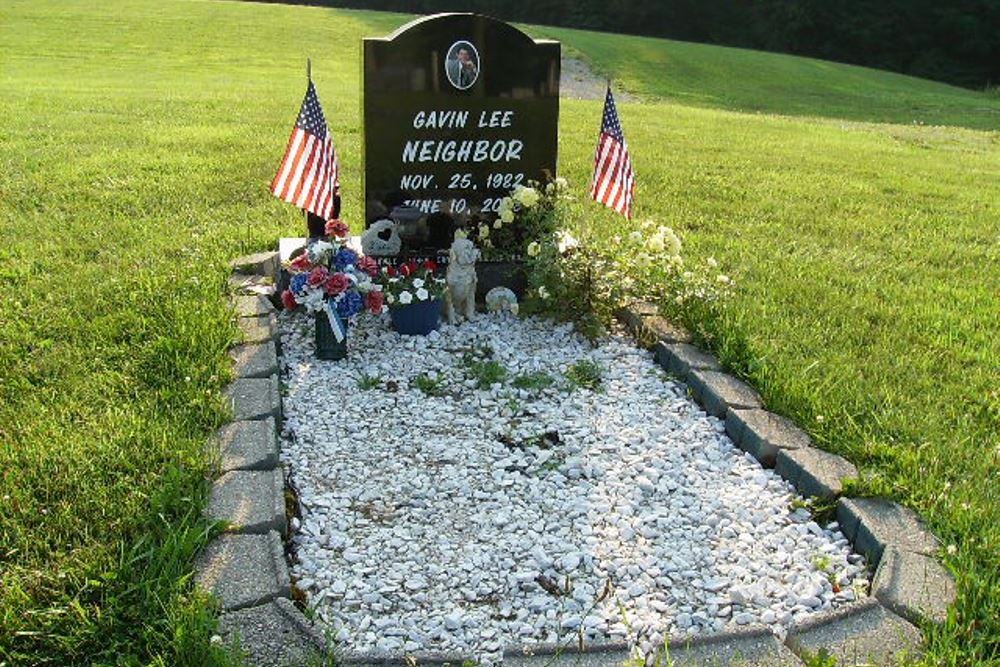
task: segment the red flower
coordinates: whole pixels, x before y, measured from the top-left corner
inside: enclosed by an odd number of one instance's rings
[[[286,310],[294,310],[298,305],[291,291],[290,290],[286,290],[281,293],[281,298],[283,306]]]
[[[318,287],[324,284],[329,276],[329,271],[324,267],[316,267],[310,272],[307,283],[310,287]]]
[[[413,272],[413,268],[412,263],[403,263],[399,268],[400,275],[406,277],[410,276]]]
[[[395,277],[397,274],[397,269],[393,266],[388,266],[385,270],[386,275],[390,277]]]
[[[381,291],[371,290],[365,297],[365,306],[374,314],[381,313],[384,305],[384,295]]]
[[[332,219],[326,223],[325,228],[326,235],[338,238],[342,238],[349,235],[349,228],[347,224],[338,219]]]
[[[310,262],[307,253],[302,253],[290,262],[290,268],[295,271],[299,272],[308,270],[310,267]]]
[[[435,261],[431,260],[426,260],[422,267],[431,272],[438,270],[438,265]]]
[[[357,261],[356,268],[372,277],[377,277],[379,270],[377,262],[372,257],[363,256]]]
[[[350,285],[350,281],[346,274],[342,273],[335,273],[330,275],[325,282],[325,287],[327,294],[334,296],[342,293],[347,290]]]

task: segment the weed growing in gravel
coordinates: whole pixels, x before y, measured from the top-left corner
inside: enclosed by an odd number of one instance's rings
[[[422,372],[411,380],[411,385],[423,392],[427,396],[441,396],[445,394],[444,385],[444,379],[439,377],[432,377]]]
[[[537,371],[519,374],[513,379],[512,384],[514,388],[536,392],[541,391],[552,386],[556,380],[550,375],[542,371]]]
[[[377,375],[369,375],[365,373],[357,380],[357,385],[359,389],[365,391],[377,388],[381,385],[382,381],[381,377]]]
[[[484,390],[489,388],[494,384],[503,382],[507,375],[507,371],[502,364],[494,359],[494,351],[489,345],[482,345],[467,351],[463,354],[462,363],[471,379],[475,380],[477,388]]]
[[[497,361],[493,360],[487,361],[474,361],[468,364],[467,367],[469,374],[476,382],[477,388],[482,390],[489,389],[492,385],[503,382],[507,375],[507,371],[505,367]]]
[[[581,359],[573,364],[566,372],[565,376],[573,386],[587,388],[594,391],[598,390],[602,382],[604,371],[600,365],[588,359]]]

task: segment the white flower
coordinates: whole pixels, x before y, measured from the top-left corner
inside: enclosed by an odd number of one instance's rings
[[[731,281],[729,277],[723,274],[719,274],[717,277],[717,282],[722,285],[729,285]]]
[[[538,191],[535,189],[530,187],[518,186],[513,193],[513,198],[519,203],[526,208],[532,208],[538,201],[540,196]]]
[[[954,555],[956,554],[958,550],[955,544],[949,544],[946,549],[946,552],[950,555]]]
[[[425,282],[424,280],[419,278],[415,278],[413,281],[413,287],[416,288],[421,288],[424,286]]]
[[[642,232],[637,230],[630,233],[628,237],[630,241],[634,243],[638,243],[642,241],[643,237]]]
[[[545,300],[549,298],[550,294],[546,287],[543,285],[538,288],[538,293],[539,297]]]
[[[534,257],[538,255],[540,251],[540,246],[537,241],[533,241],[527,245],[527,253],[530,257]]]
[[[385,298],[386,303],[391,304],[395,302],[395,296],[390,292],[391,293],[386,293]]]
[[[402,304],[410,304],[413,300],[413,296],[408,290],[403,290],[399,295],[399,302]]]
[[[509,209],[501,209],[499,216],[500,220],[505,223],[509,223],[513,222],[515,216],[513,210]]]
[[[712,268],[716,268],[718,266],[718,262],[716,261],[714,257],[708,257],[706,261],[707,265]]]
[[[513,212],[514,207],[514,203],[511,197],[508,196],[501,199],[498,210],[501,214],[505,211]]]
[[[682,245],[680,239],[670,227],[660,227],[660,233],[664,236],[668,251],[672,255],[680,255]]]
[[[559,190],[565,190],[568,186],[568,180],[562,177],[557,177],[554,181],[554,183]]]
[[[658,233],[650,238],[646,241],[646,246],[648,250],[655,253],[659,253],[664,251],[666,247],[665,241],[663,236]]]
[[[325,294],[324,290],[320,288],[307,288],[305,295],[299,302],[307,307],[310,311],[315,312],[322,310]]]
[[[482,240],[488,238],[490,233],[490,229],[488,225],[482,224],[479,228],[479,236]]]
[[[564,254],[570,250],[576,248],[580,243],[568,232],[564,230],[560,230],[556,235],[557,241],[557,247],[560,253]]]
[[[418,300],[425,301],[430,297],[428,292],[425,288],[421,287],[416,290],[416,295]]]

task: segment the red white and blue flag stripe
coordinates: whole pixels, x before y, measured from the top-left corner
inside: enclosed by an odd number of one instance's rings
[[[339,163],[313,83],[310,80],[305,98],[289,141],[283,161],[271,185],[271,192],[279,198],[326,220],[333,218],[334,199],[339,189]]]
[[[596,150],[594,173],[591,190],[591,197],[620,213],[628,219],[632,218],[632,204],[635,182],[635,177],[610,86],[606,95],[601,132]]]

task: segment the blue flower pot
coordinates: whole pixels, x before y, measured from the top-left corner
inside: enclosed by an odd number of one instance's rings
[[[439,328],[442,305],[442,299],[433,299],[401,306],[397,305],[390,308],[390,315],[394,329],[398,332],[405,335],[425,335]]]

